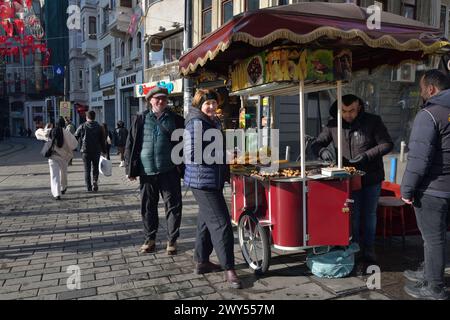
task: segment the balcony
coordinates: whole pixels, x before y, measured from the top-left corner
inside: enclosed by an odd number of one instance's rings
[[[145,82],[152,82],[159,81],[166,78],[170,78],[171,80],[180,78],[179,77],[179,73],[178,60],[157,67],[149,68],[144,71],[144,78]]]
[[[81,53],[84,55],[96,58],[98,53],[97,40],[95,39],[86,39],[86,40],[82,42],[82,44]]]
[[[103,88],[114,85],[114,72],[112,71],[110,71],[101,75],[100,76],[100,88]]]
[[[119,57],[115,59],[115,67],[121,67],[122,65],[122,59],[123,58]]]
[[[124,37],[127,33],[131,20],[133,14],[133,10],[130,8],[118,6],[115,11],[111,12],[109,25],[108,26],[111,35],[115,37]]]
[[[126,56],[122,57],[122,68],[126,70],[129,69],[131,69],[133,66],[129,56]]]
[[[94,7],[98,6],[97,5],[97,1],[99,0],[81,0],[80,5],[81,8],[83,8],[87,6]]]
[[[140,60],[141,56],[141,49],[133,49],[130,54],[130,57],[132,61],[136,60]]]

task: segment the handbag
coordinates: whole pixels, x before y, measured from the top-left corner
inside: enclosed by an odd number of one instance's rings
[[[46,141],[40,152],[41,155],[47,158],[48,158],[52,155],[54,143],[54,139],[52,139],[47,141]]]

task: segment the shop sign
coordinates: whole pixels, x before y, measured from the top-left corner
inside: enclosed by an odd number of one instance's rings
[[[162,87],[167,89],[169,94],[178,93],[182,92],[182,81],[183,80],[179,79],[175,81],[161,81],[148,83],[140,84],[135,86],[135,97],[139,98],[140,97],[145,97],[145,96],[148,92],[149,91],[157,86]]]
[[[288,48],[279,48],[260,53],[244,60],[239,61],[234,64],[231,69],[231,91],[236,91],[274,82],[293,82],[302,80],[306,82],[332,82],[338,80],[349,80],[351,76],[352,58],[351,51],[347,50],[342,50],[336,53],[331,50],[327,50],[321,49],[312,51],[308,49]]]
[[[134,75],[131,75],[120,78],[120,83],[121,87],[124,87],[134,85],[136,82],[136,74],[132,74]]]
[[[60,116],[66,118],[64,117],[70,118],[71,116],[71,105],[69,101],[61,101],[60,104]]]

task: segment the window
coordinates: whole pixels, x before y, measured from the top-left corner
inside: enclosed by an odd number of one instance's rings
[[[227,22],[232,19],[233,15],[233,0],[222,0],[222,6],[221,4],[222,12],[222,24],[226,23]]]
[[[128,47],[130,53],[133,49],[133,38],[129,37],[131,38],[128,40]]]
[[[289,1],[287,0],[280,0],[278,1],[278,5],[281,5],[279,6],[283,5],[287,5]]]
[[[206,35],[212,31],[212,0],[202,0],[202,36]]]
[[[89,17],[89,23],[88,38],[92,40],[96,40],[97,38],[97,32],[96,17]]]
[[[374,2],[376,4],[374,5],[379,5],[382,9],[382,11],[388,11],[388,0],[378,0]]]
[[[137,35],[137,49],[141,49],[141,45],[142,37],[140,31]]]
[[[79,69],[78,76],[78,81],[79,86],[78,86],[80,90],[83,90],[84,88],[84,73],[83,69]]]
[[[165,64],[178,60],[181,55],[183,48],[183,32],[180,32],[170,37],[163,40],[163,56],[164,62]]]
[[[124,57],[125,55],[125,44],[122,40],[121,42],[121,57]]]
[[[442,34],[446,34],[446,30],[447,28],[446,24],[447,20],[447,7],[443,5],[441,5],[440,20],[440,29],[442,33]]]
[[[92,68],[92,70],[91,75],[92,73],[92,91],[96,91],[100,90],[100,81],[101,67],[102,66],[98,65]]]
[[[248,11],[252,10],[256,10],[260,8],[260,1],[258,0],[246,0],[245,3],[245,10]]]
[[[105,73],[111,71],[111,45],[108,45],[108,46],[104,48],[104,68]]]
[[[402,2],[401,15],[407,18],[412,19],[416,19],[416,0],[403,0]]]
[[[86,38],[85,36],[86,30],[86,22],[84,17],[83,16],[82,23],[82,41],[84,42]]]
[[[132,8],[132,0],[119,0],[120,4],[119,5],[123,7]]]
[[[102,32],[105,33],[106,33],[108,28],[109,22],[109,11],[110,11],[108,6],[107,5],[104,9],[103,7],[103,21]]]

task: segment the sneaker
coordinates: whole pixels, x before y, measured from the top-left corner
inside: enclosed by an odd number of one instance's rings
[[[98,186],[97,182],[94,182],[93,185],[93,191],[96,192],[98,191]]]
[[[176,241],[172,243],[170,242],[167,243],[167,248],[166,250],[168,255],[175,255],[177,252]]]
[[[155,240],[146,240],[142,246],[140,247],[139,252],[140,253],[148,253],[155,252],[156,250],[156,244]]]
[[[418,269],[417,271],[411,270],[405,270],[403,273],[404,277],[410,281],[415,282],[422,282],[425,280],[424,277],[424,273],[423,269]]]
[[[218,272],[222,270],[221,266],[217,264],[207,261],[208,262],[198,263],[197,262],[196,267],[194,273],[197,274],[203,274],[215,272]]]
[[[59,196],[55,197],[54,196],[54,200],[61,200],[61,197]]]
[[[124,167],[124,161],[121,161],[119,167]]]
[[[67,188],[67,187],[65,188],[60,192],[64,195],[66,193],[67,189]]]
[[[448,295],[445,287],[440,288],[436,287],[433,288],[432,286],[428,285],[426,281],[420,282],[413,284],[408,284],[404,286],[404,292],[413,297],[418,299],[429,300],[448,300]]]

